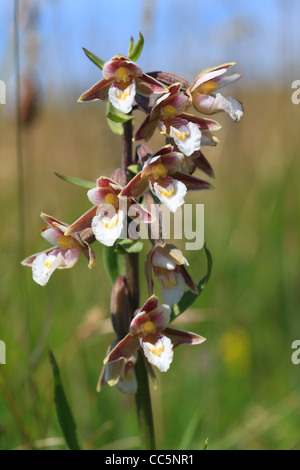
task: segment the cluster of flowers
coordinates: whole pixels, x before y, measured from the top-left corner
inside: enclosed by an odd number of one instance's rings
[[[127,215],[134,217],[138,214],[146,224],[152,222],[152,215],[142,203],[146,194],[166,205],[174,213],[183,203],[187,191],[209,189],[211,184],[192,175],[197,168],[209,176],[213,174],[212,168],[200,150],[204,145],[215,146],[219,140],[211,133],[221,127],[216,121],[196,116],[187,112],[190,107],[204,114],[212,114],[223,110],[238,122],[244,112],[240,102],[231,97],[226,98],[218,92],[220,88],[241,78],[239,74],[228,74],[228,69],[236,63],[229,63],[202,71],[192,83],[168,73],[154,73],[146,74],[128,57],[117,55],[103,65],[103,78],[80,97],[78,101],[107,100],[121,113],[128,114],[134,109],[140,109],[146,112],[147,116],[135,135],[135,141],[148,141],[157,129],[168,138],[169,143],[155,153],[142,144],[136,149],[141,169],[128,183],[124,172],[116,169],[111,178],[99,177],[96,187],[88,191],[87,195],[92,205],[91,209],[70,225],[45,214],[40,215],[48,225],[42,232],[42,236],[54,246],[45,251],[28,257],[21,264],[32,267],[33,279],[44,287],[55,269],[63,269],[73,267],[82,253],[87,257],[89,269],[94,266],[95,256],[90,244],[94,239],[107,246],[113,246],[127,223]],[[161,239],[154,243],[147,259],[148,284],[151,297],[146,302],[134,315],[132,321],[123,314],[123,320],[119,321],[118,308],[114,308],[113,324],[116,334],[116,339],[109,349],[99,383],[99,388],[105,383],[117,386],[126,393],[135,393],[137,386],[134,371],[137,350],[142,347],[151,375],[153,374],[150,364],[156,365],[161,372],[167,371],[173,358],[173,349],[180,344],[199,344],[205,340],[201,336],[169,327],[171,307],[181,299],[186,286],[197,294],[197,287],[187,271],[187,261],[180,250]],[[115,299],[125,292],[126,282],[125,277],[119,276],[111,297]],[[152,269],[160,284],[163,304],[159,305],[158,298],[153,295]]]

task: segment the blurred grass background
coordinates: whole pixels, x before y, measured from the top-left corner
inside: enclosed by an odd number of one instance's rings
[[[300,337],[299,248],[300,207],[299,184],[300,171],[298,119],[300,108],[291,103],[291,82],[298,78],[295,57],[297,38],[288,17],[300,14],[295,2],[290,1],[281,16],[285,21],[269,32],[283,46],[272,52],[277,56],[276,68],[270,76],[261,61],[256,67],[266,73],[256,76],[253,67],[247,76],[247,54],[253,54],[240,37],[218,44],[218,61],[205,62],[199,46],[196,72],[217,63],[241,58],[244,79],[223,93],[243,100],[246,114],[238,125],[224,115],[216,116],[223,126],[218,135],[221,144],[204,152],[214,167],[216,178],[214,192],[189,194],[187,202],[205,203],[205,239],[214,261],[212,277],[202,296],[174,325],[203,335],[208,341],[197,348],[181,347],[176,350],[171,368],[166,374],[158,374],[158,388],[152,394],[158,449],[200,449],[208,436],[210,449],[289,449],[300,444],[300,367],[291,363],[291,343]],[[102,175],[108,175],[120,163],[121,141],[111,134],[103,116],[106,107],[99,103],[76,104],[78,95],[96,81],[97,71],[81,54],[82,65],[89,77],[79,90],[75,76],[64,77],[63,83],[67,88],[51,85],[52,78],[38,70],[39,87],[33,79],[44,45],[35,43],[43,34],[39,22],[29,15],[40,2],[21,2],[20,28],[23,122],[22,131],[24,232],[20,234],[20,202],[18,198],[18,162],[16,154],[16,113],[13,99],[8,99],[7,107],[1,106],[0,173],[1,220],[0,251],[1,278],[0,299],[0,339],[6,341],[8,365],[0,367],[0,449],[27,448],[29,441],[42,448],[65,448],[54,407],[52,375],[46,348],[53,351],[60,366],[62,377],[78,428],[80,439],[86,448],[105,449],[138,449],[138,432],[133,398],[122,395],[117,389],[105,387],[100,394],[96,394],[96,385],[107,347],[113,337],[109,317],[110,286],[102,265],[102,247],[94,244],[97,260],[95,268],[89,272],[84,258],[72,270],[56,272],[44,289],[32,282],[30,270],[20,266],[22,244],[26,255],[44,250],[48,246],[39,235],[43,224],[38,215],[43,211],[69,223],[90,207],[85,191],[56,179],[52,171],[93,180]],[[142,24],[127,23],[128,37],[145,28],[144,64],[154,62],[153,51],[146,53],[155,35],[155,26],[159,21],[162,2],[140,2]],[[199,280],[205,272],[205,256],[202,252],[187,252],[194,280]],[[3,51],[3,76],[8,77],[8,93],[14,93],[12,59]],[[230,32],[236,32],[241,24],[226,2],[222,3]],[[166,69],[193,79],[189,70],[181,68],[172,50]],[[57,0],[48,8],[59,8],[63,3],[69,14],[69,26],[77,23],[69,2]],[[13,45],[11,10],[7,7],[7,44]],[[106,46],[95,41],[91,31],[89,48],[96,53]],[[155,149],[164,144],[162,138],[157,135],[150,144]],[[261,31],[249,29],[247,34],[256,38],[259,48]],[[170,22],[178,20],[180,9],[178,5],[170,17]],[[65,50],[75,37],[63,36]],[[55,67],[63,66],[63,57],[58,57]],[[138,112],[136,126],[144,117]],[[283,3],[275,1],[280,13]],[[143,284],[143,300],[147,292]],[[247,5],[251,2],[230,2]]]

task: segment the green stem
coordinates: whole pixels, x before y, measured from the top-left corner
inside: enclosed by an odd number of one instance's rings
[[[149,387],[148,373],[147,372],[144,361],[144,357],[140,351],[138,354],[138,359],[136,364],[135,369],[138,385],[138,391],[136,395],[136,406],[139,425],[141,444],[141,450],[155,450],[155,444],[154,425],[152,412],[151,399]]]
[[[136,395],[136,405],[141,443],[141,448],[145,450],[155,450],[154,428],[152,412],[151,399],[149,387],[148,374],[145,365],[143,355],[139,352],[135,369],[138,387]],[[139,253],[126,255],[126,276],[129,293],[130,309],[132,317],[135,311],[140,307],[139,263]],[[122,168],[126,176],[127,183],[128,177],[127,167],[133,163],[132,154],[132,122],[131,120],[123,124],[123,141],[122,164]]]

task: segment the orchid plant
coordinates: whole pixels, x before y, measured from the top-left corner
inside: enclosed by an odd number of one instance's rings
[[[213,169],[202,153],[203,146],[216,146],[219,140],[212,134],[222,127],[214,120],[197,114],[211,114],[224,111],[235,121],[239,121],[243,114],[242,103],[231,97],[225,97],[218,92],[220,88],[239,79],[239,74],[228,74],[228,69],[236,64],[232,62],[208,69],[200,73],[193,82],[168,72],[144,73],[136,63],[143,48],[144,41],[141,33],[136,43],[131,39],[127,56],[117,55],[105,62],[84,48],[85,55],[102,71],[103,78],[80,96],[78,101],[83,102],[95,100],[107,101],[107,122],[112,131],[122,137],[123,147],[121,159],[121,168],[115,170],[111,176],[98,178],[96,183],[58,174],[62,179],[88,189],[87,196],[93,206],[70,225],[42,213],[41,217],[48,225],[42,231],[42,237],[52,244],[51,248],[26,258],[21,264],[31,267],[34,281],[42,286],[46,285],[55,270],[74,267],[82,252],[87,259],[90,270],[95,264],[95,256],[91,246],[94,241],[104,245],[108,271],[113,284],[110,309],[115,339],[109,347],[98,383],[98,392],[106,384],[117,387],[124,393],[135,394],[143,448],[154,448],[154,433],[148,379],[148,375],[155,381],[153,366],[161,372],[167,372],[173,360],[174,349],[181,344],[197,345],[206,340],[200,335],[170,327],[170,322],[184,312],[198,297],[209,279],[211,267],[211,256],[206,246],[207,272],[199,283],[195,283],[188,272],[188,262],[180,249],[165,240],[159,206],[164,205],[173,213],[184,204],[187,192],[212,189],[211,183],[193,175],[197,169],[209,177],[214,177]],[[138,226],[140,221],[156,227],[157,238],[149,235],[151,246],[146,262],[145,270],[148,288],[148,298],[140,305],[139,254],[144,244],[129,234],[139,232]],[[166,138],[163,146],[155,152],[141,142],[133,153],[133,141],[148,141],[157,130]],[[137,110],[145,112],[145,119],[133,137],[133,113]],[[116,273],[117,259],[125,256],[125,273]],[[157,278],[161,293],[162,303],[154,292],[153,274]],[[129,225],[136,229],[128,232]]]

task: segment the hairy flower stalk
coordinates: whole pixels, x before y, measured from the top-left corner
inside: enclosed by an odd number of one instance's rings
[[[101,242],[109,256],[106,268],[114,285],[112,290],[110,312],[115,336],[107,351],[97,387],[99,392],[105,384],[117,387],[121,392],[135,395],[142,449],[155,449],[154,427],[148,377],[155,378],[154,369],[166,374],[174,359],[174,350],[180,345],[195,345],[203,343],[206,339],[195,333],[172,328],[170,322],[186,310],[202,291],[210,275],[211,257],[207,249],[207,275],[196,284],[188,272],[189,263],[182,251],[166,240],[161,205],[174,213],[184,204],[190,191],[201,191],[213,188],[206,177],[214,178],[214,170],[201,151],[205,145],[214,146],[219,142],[213,133],[222,127],[216,121],[193,112],[209,115],[224,111],[237,123],[243,115],[243,105],[234,98],[221,96],[219,89],[238,80],[240,75],[227,73],[233,62],[207,69],[200,73],[193,82],[168,72],[152,72],[145,74],[135,62],[142,51],[144,41],[141,33],[137,42],[131,38],[127,56],[119,54],[106,62],[85,50],[86,55],[102,70],[103,78],[79,97],[79,102],[86,102],[94,100],[108,101],[106,118],[112,131],[122,137],[122,152],[120,166],[110,177],[102,176],[93,183],[70,177],[62,178],[76,185],[87,188],[87,197],[93,206],[70,225],[45,214],[41,215],[47,226],[42,231],[42,237],[53,246],[44,251],[30,256],[21,263],[31,268],[34,281],[44,287],[56,269],[64,269],[74,267],[82,253],[87,259],[89,269],[95,265],[95,255],[90,245],[94,242]],[[144,243],[136,239],[142,222],[148,224],[148,237],[152,245],[144,263],[149,296],[147,300],[140,298],[140,252]],[[165,141],[156,152],[141,144],[133,152],[133,141],[148,141],[158,129]],[[145,112],[145,118],[138,130],[133,132],[133,114],[136,109]],[[125,256],[126,273],[118,269],[117,256]],[[161,302],[155,294],[156,285],[160,287]],[[205,174],[205,181],[194,174],[198,171]]]

